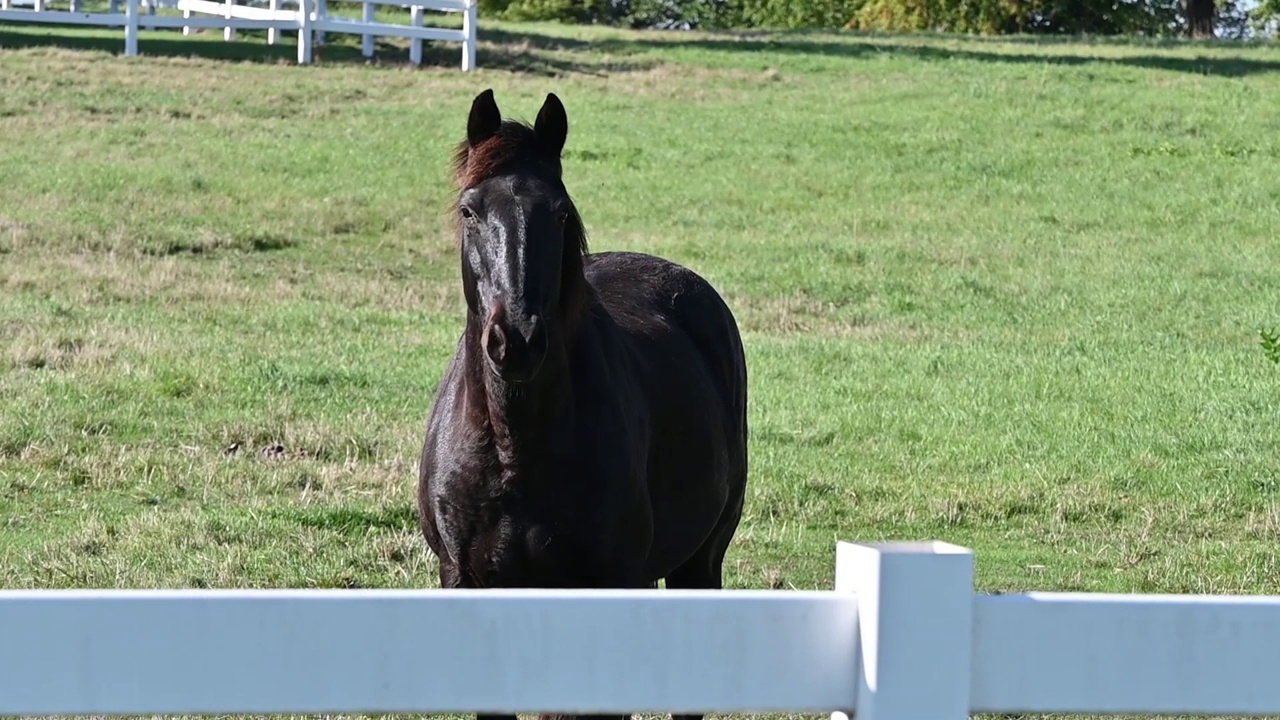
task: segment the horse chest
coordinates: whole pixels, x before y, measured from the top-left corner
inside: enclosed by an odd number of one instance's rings
[[[446,479],[434,508],[441,547],[442,577],[454,577],[453,585],[464,587],[579,587],[611,583],[612,575],[637,566],[644,556],[640,548],[620,548],[620,538],[643,538],[648,534],[636,526],[637,497],[609,491],[619,486],[593,474],[590,467],[576,461],[542,467],[536,472],[505,472],[495,467],[484,474],[481,482],[459,476]]]

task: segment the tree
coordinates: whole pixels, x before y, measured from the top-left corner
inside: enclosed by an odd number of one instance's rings
[[[1254,8],[1249,11],[1248,15],[1249,21],[1255,31],[1267,35],[1271,35],[1280,31],[1280,0],[1260,0]]]
[[[1215,0],[1183,0],[1183,8],[1188,34],[1193,38],[1200,39],[1213,38],[1217,13],[1217,6]]]
[[[1166,36],[1185,33],[1196,39],[1243,36],[1251,23],[1256,27],[1273,24],[1280,10],[1280,0],[479,0],[483,11],[504,19],[543,20],[664,28],[840,28],[891,31],[928,31],[991,34],[1022,33],[1068,35],[1129,35]],[[1259,3],[1253,13],[1243,6],[1243,1]]]

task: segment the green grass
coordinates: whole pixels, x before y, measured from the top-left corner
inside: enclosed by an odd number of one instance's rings
[[[0,587],[423,587],[436,583],[413,510],[417,452],[430,400],[462,323],[456,258],[446,225],[448,153],[462,134],[471,97],[491,85],[504,112],[531,118],[546,91],[560,94],[571,118],[564,170],[596,248],[658,252],[701,271],[725,293],[744,331],[751,377],[752,472],[746,514],[726,566],[731,588],[830,588],[835,541],[944,539],[976,550],[978,589],[1280,594],[1280,434],[1276,401],[1280,372],[1260,347],[1258,331],[1280,325],[1280,48],[1202,45],[791,34],[667,34],[483,23],[479,73],[457,73],[457,46],[433,46],[427,70],[407,70],[403,44],[382,46],[378,64],[360,63],[355,38],[333,38],[318,67],[285,67],[294,47],[144,32],[141,59],[119,58],[120,34],[0,28],[0,416]]]

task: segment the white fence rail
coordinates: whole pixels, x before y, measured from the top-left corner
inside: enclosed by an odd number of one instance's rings
[[[351,18],[329,14],[326,0],[289,0],[294,9],[281,9],[282,0],[270,0],[267,8],[256,7],[231,0],[150,0],[145,4],[137,0],[126,0],[122,12],[118,0],[112,0],[108,12],[84,12],[80,0],[68,0],[68,10],[53,9],[47,0],[31,0],[31,9],[19,9],[13,0],[0,0],[0,22],[101,26],[124,29],[124,53],[129,56],[138,55],[139,29],[181,28],[185,36],[196,28],[223,29],[225,41],[235,40],[237,30],[268,30],[268,44],[277,44],[281,31],[297,31],[297,60],[301,65],[313,62],[315,45],[322,43],[326,32],[361,34],[363,55],[373,57],[376,37],[402,37],[410,40],[410,62],[417,65],[422,63],[422,43],[426,40],[461,43],[461,69],[468,72],[476,67],[477,23],[477,0],[363,0],[361,18]],[[462,29],[423,27],[425,10],[462,14]],[[380,4],[408,10],[408,25],[375,21],[375,10]],[[182,11],[182,17],[155,14],[162,3]]]
[[[1061,594],[981,595],[972,591],[973,555],[944,543],[867,545],[839,544],[835,591],[302,591],[0,591],[0,715],[274,713],[669,712],[804,712],[871,720],[961,720],[973,712],[1280,714],[1280,597]]]

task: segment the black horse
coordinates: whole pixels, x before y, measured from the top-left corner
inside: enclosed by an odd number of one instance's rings
[[[618,251],[588,255],[583,224],[561,178],[561,154],[569,128],[564,106],[549,93],[532,126],[502,118],[490,89],[475,97],[453,167],[460,191],[456,208],[467,323],[431,408],[420,462],[419,510],[426,543],[439,560],[440,585],[445,588],[653,588],[663,578],[667,588],[721,589],[723,559],[741,518],[747,474],[747,372],[741,338],[734,318],[718,292],[690,269],[650,255]]]

